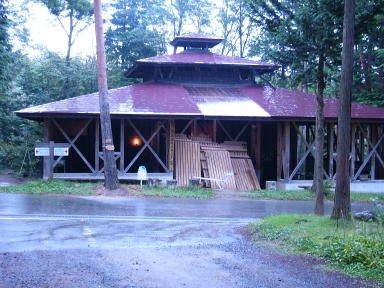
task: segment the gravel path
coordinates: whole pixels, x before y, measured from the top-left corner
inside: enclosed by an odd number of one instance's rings
[[[85,287],[89,288],[124,287],[146,288],[159,287],[197,287],[222,288],[241,287],[276,288],[281,287],[288,288],[343,287],[356,288],[373,287],[366,282],[350,278],[334,272],[328,272],[319,268],[320,261],[305,257],[287,256],[254,245],[246,241],[239,241],[234,243],[223,245],[204,245],[192,247],[184,246],[140,249],[136,248],[122,250],[117,248],[105,250],[87,249],[56,251],[36,251],[25,253],[1,253],[0,258],[0,270],[1,288],[21,287],[49,287],[62,288]]]

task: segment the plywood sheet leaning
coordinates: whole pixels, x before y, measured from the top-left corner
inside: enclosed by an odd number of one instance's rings
[[[249,157],[245,157],[241,158],[237,157],[238,158],[231,158],[231,160],[233,168],[235,174],[235,178],[236,186],[238,190],[258,190],[260,189],[260,185],[254,169],[252,161]]]
[[[196,142],[191,141],[186,139],[175,138],[175,158],[176,174],[176,178],[178,186],[188,186],[189,181],[192,177],[201,176],[200,144]]]
[[[234,172],[233,170],[229,152],[225,150],[221,149],[222,150],[216,149],[203,149],[205,154],[207,164],[210,178],[219,179],[225,179],[227,180],[224,186],[225,189],[229,189],[236,190],[236,185],[235,180],[233,176],[228,177],[227,174],[232,174],[232,176]],[[213,181],[211,181],[211,188],[221,188]]]

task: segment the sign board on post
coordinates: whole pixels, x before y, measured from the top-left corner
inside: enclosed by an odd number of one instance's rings
[[[67,143],[54,143],[54,156],[69,156],[69,144]],[[46,157],[50,156],[49,150],[50,151],[49,143],[42,143],[40,144],[36,144],[35,149],[35,156],[39,156]]]
[[[138,180],[140,180],[140,184],[142,187],[142,182],[143,180],[147,180],[147,171],[145,166],[140,166],[138,170],[137,177]]]

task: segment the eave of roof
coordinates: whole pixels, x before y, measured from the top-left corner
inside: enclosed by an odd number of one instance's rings
[[[252,60],[236,57],[222,55],[209,52],[205,51],[197,52],[195,51],[191,52],[187,50],[180,53],[164,55],[141,59],[136,61],[134,65],[127,71],[126,76],[129,77],[136,78],[141,77],[140,70],[143,66],[150,65],[199,65],[220,66],[246,68],[251,68],[255,69],[264,70],[267,72],[271,72],[279,68],[279,66],[274,64]]]
[[[196,84],[192,86],[177,84],[143,83],[110,90],[109,94],[111,116],[152,118],[159,117],[205,118],[254,119],[310,119],[314,120],[316,111],[316,99],[315,95],[284,89],[274,89],[267,87],[252,86],[240,87],[222,87],[215,85],[210,87],[205,85],[200,87]],[[55,115],[71,117],[83,117],[97,116],[99,112],[98,94],[94,93],[23,109],[15,112],[18,116],[28,118],[40,118]],[[384,121],[384,109],[367,105],[352,103],[352,118],[379,121]],[[326,98],[324,108],[326,119],[337,119],[338,100]]]

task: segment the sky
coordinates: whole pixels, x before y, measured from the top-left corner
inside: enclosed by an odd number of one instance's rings
[[[48,9],[41,4],[38,4],[30,1],[27,5],[29,13],[26,17],[26,26],[29,31],[30,46],[34,48],[27,48],[27,52],[31,57],[36,56],[41,52],[43,47],[49,50],[65,55],[67,47],[67,38],[66,34],[55,17],[49,13]],[[72,48],[72,56],[84,56],[95,55],[96,48],[95,45],[95,35],[94,26],[91,24],[83,31],[78,35]],[[15,43],[17,48],[19,44]],[[16,2],[21,1],[23,0],[16,0]]]
[[[29,14],[25,15],[26,21],[26,27],[28,28],[30,36],[30,42],[28,46],[32,46],[34,48],[24,47],[24,51],[32,57],[37,56],[43,51],[43,48],[59,53],[65,56],[67,47],[67,37],[63,29],[60,25],[55,16],[51,15],[46,7],[40,4],[27,0],[27,4]],[[94,25],[92,24],[78,35],[72,48],[71,55],[74,56],[83,56],[83,57],[95,55],[96,48],[95,45],[95,36]],[[14,0],[10,1],[16,8],[21,7],[21,3],[26,0]],[[107,21],[110,16],[105,10],[102,17]],[[111,0],[102,0],[103,5],[111,2]],[[22,48],[17,42],[13,44],[17,48]],[[218,4],[219,0],[212,0]],[[106,24],[104,28],[106,30]]]

